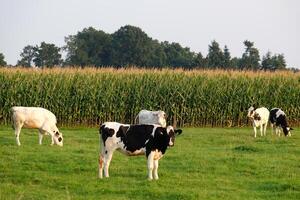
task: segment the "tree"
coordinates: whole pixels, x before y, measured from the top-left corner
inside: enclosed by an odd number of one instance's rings
[[[44,42],[43,41],[39,47],[38,46],[34,47],[34,57],[33,61],[37,67],[53,67],[61,64],[62,63],[61,54],[59,53],[60,49],[60,48],[55,46],[54,44],[49,44]]]
[[[273,70],[275,69],[273,65],[273,61],[271,56],[271,52],[269,51],[268,51],[265,56],[262,57],[262,69],[267,70]]]
[[[147,66],[150,67],[158,67],[160,68],[166,66],[167,58],[167,56],[162,45],[156,40],[153,40],[149,49],[151,51],[149,61],[147,62]]]
[[[283,54],[278,54],[273,57],[275,58],[273,58],[275,63],[276,69],[285,69],[286,67],[286,62]]]
[[[209,44],[209,48],[207,57],[208,67],[213,68],[221,68],[223,66],[224,62],[224,56],[222,50],[220,48],[218,43],[214,40],[213,40],[211,44],[210,46]]]
[[[271,70],[284,69],[286,68],[286,64],[285,59],[283,54],[275,54],[273,57],[270,51],[268,51],[264,57],[263,55],[262,62],[262,69],[267,70]]]
[[[0,54],[0,66],[6,66],[7,64],[5,60],[5,58],[3,54],[1,52]]]
[[[166,62],[166,66],[176,67],[191,68],[193,64],[195,56],[196,55],[192,52],[191,52],[189,48],[184,48],[178,43],[171,43],[164,41],[166,42],[161,43],[164,49],[164,51],[167,57]]]
[[[68,65],[87,66],[91,65],[96,66],[101,66],[110,65],[111,60],[110,56],[111,50],[111,35],[104,32],[100,30],[99,31],[91,27],[83,29],[80,33],[79,31],[76,35],[71,35],[65,38],[66,46],[64,46],[64,50],[67,51],[66,61],[65,64]]]
[[[196,54],[194,58],[193,65],[195,67],[203,68],[207,67],[207,61],[203,56],[201,53],[202,52],[200,52]]]
[[[153,42],[151,38],[144,32],[140,28],[128,25],[122,27],[114,33],[112,35],[111,63],[112,65],[119,66],[127,66],[131,65],[140,66],[148,66],[151,62],[151,58],[155,57],[155,50],[160,50],[154,47]]]
[[[245,39],[244,44],[246,47],[245,51],[242,56],[240,66],[241,69],[249,69],[256,70],[260,68],[260,63],[259,65],[260,58],[258,49],[254,48],[254,43],[247,40],[246,41]]]
[[[224,52],[223,55],[223,62],[222,67],[226,69],[231,68],[233,68],[231,60],[231,56],[229,50],[225,44],[225,46],[223,52]]]
[[[241,61],[241,58],[233,57],[231,60],[231,67],[235,69],[240,69],[241,63],[240,65]]]
[[[24,47],[22,53],[20,54],[21,58],[21,60],[18,60],[17,64],[18,66],[31,67],[32,65],[33,60],[35,56],[35,49],[36,47],[29,45],[28,45]]]

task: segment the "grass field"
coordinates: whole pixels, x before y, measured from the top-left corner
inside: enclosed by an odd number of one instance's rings
[[[64,135],[64,147],[50,146],[50,136],[45,137],[43,145],[38,146],[38,134],[37,130],[22,129],[20,139],[22,144],[21,148],[16,146],[12,129],[7,126],[0,126],[0,199],[107,199],[111,200],[118,199],[168,199],[172,200],[181,199],[238,199],[290,199],[300,199],[300,129],[295,130],[291,138],[271,136],[269,128],[266,137],[253,138],[252,129],[248,128],[184,128],[183,134],[178,137],[175,143],[175,147],[169,149],[161,160],[158,172],[160,177],[159,181],[147,181],[147,173],[146,160],[144,156],[134,157],[128,157],[116,152],[111,163],[109,179],[97,179],[98,137],[97,128],[61,128]]]

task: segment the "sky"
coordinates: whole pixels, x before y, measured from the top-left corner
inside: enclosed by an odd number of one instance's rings
[[[90,26],[108,33],[113,33],[123,26],[132,25],[141,28],[149,37],[161,41],[178,42],[184,47],[188,47],[195,52],[201,52],[205,57],[208,51],[208,46],[215,39],[223,49],[225,44],[229,49],[232,57],[241,57],[245,49],[242,41],[247,40],[254,42],[254,46],[259,49],[261,57],[269,51],[284,54],[288,67],[295,67],[300,68],[300,1],[296,0],[180,0],[0,0],[0,53],[4,54],[6,63],[15,65],[20,58],[20,54],[26,45],[39,45],[43,41],[61,47],[65,45],[64,38],[69,35],[74,35],[79,31]]]

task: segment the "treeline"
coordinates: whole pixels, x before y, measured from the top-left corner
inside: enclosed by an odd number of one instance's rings
[[[232,57],[229,49],[226,45],[222,49],[217,41],[212,41],[208,48],[208,54],[204,57],[201,52],[196,53],[192,51],[187,47],[183,47],[178,43],[171,43],[167,41],[161,42],[150,37],[138,27],[127,25],[122,27],[114,33],[109,34],[91,27],[86,28],[74,35],[70,35],[65,38],[65,46],[59,47],[43,42],[39,45],[28,45],[24,47],[20,55],[21,59],[18,61],[17,66],[32,67],[30,66],[42,67],[65,66],[79,66],[83,67],[88,66],[100,67],[107,66],[121,67],[132,66],[137,66],[147,68],[161,68],[166,67],[175,68],[179,67],[188,69],[199,68],[207,68],[211,69],[215,68],[224,69],[245,69],[256,70],[260,69],[267,70],[286,69],[286,62],[283,54],[273,54],[270,52],[260,58],[259,50],[254,46],[254,42],[246,40],[243,43],[245,47],[245,51],[240,58],[236,57]],[[0,53],[0,65],[5,65],[4,56]],[[61,53],[62,51],[66,52],[66,57],[63,61]]]

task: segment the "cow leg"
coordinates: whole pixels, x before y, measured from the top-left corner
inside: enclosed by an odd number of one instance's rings
[[[257,129],[256,131],[256,126],[255,125],[253,126],[254,132],[254,136],[256,139],[256,135]]]
[[[103,178],[103,158],[102,154],[99,154],[99,173],[98,177],[101,178]]]
[[[54,145],[54,136],[50,135],[51,137],[51,145]]]
[[[39,144],[42,145],[42,142],[43,136],[45,132],[40,129],[39,130]]]
[[[264,136],[266,136],[267,123],[265,124],[264,125]]]
[[[273,124],[272,123],[270,124],[271,128],[271,133],[273,136]]]
[[[273,123],[271,123],[271,127],[272,135],[274,134],[274,131],[276,136],[276,132],[275,128],[276,128]]]
[[[260,133],[262,137],[263,135],[263,124],[261,124],[260,127]]]
[[[158,159],[153,161],[155,162],[154,163],[153,174],[155,180],[159,179],[158,174],[158,165],[159,167]]]
[[[41,129],[41,130],[45,135],[48,134],[51,136],[51,145],[54,145],[55,143],[54,139],[55,135],[54,134],[49,126],[44,124],[40,129]]]
[[[279,136],[280,136],[280,131],[278,126],[276,126],[275,129],[275,134]]]
[[[154,163],[154,154],[152,151],[148,156],[147,160],[148,172],[148,179],[151,180],[153,179],[153,175]]]
[[[105,177],[109,177],[109,166],[113,155],[113,151],[106,151],[103,157],[104,171],[104,175]]]
[[[14,124],[15,133],[16,141],[17,145],[20,146],[21,144],[19,138],[20,132],[23,125],[24,124]]]

